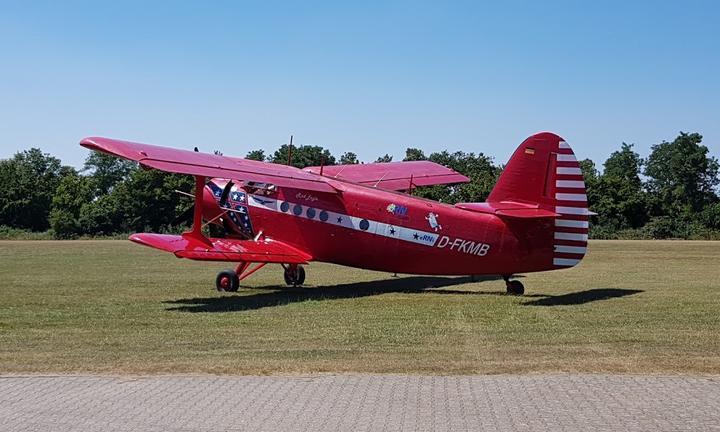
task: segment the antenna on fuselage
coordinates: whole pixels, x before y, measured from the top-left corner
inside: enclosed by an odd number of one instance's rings
[[[287,165],[290,166],[291,166],[292,162],[292,157],[293,139],[293,135],[291,135],[290,138],[289,146],[288,151],[288,160]]]

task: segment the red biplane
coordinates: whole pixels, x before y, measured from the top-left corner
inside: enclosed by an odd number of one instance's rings
[[[82,139],[81,146],[139,162],[143,167],[196,176],[192,230],[180,235],[142,233],[130,235],[130,240],[189,259],[238,263],[234,269],[220,272],[216,280],[217,290],[236,291],[240,281],[268,263],[282,264],[287,285],[302,285],[305,279],[304,264],[315,261],[396,273],[444,275],[499,275],[505,279],[508,294],[523,294],[525,288],[519,281],[509,279],[515,274],[568,268],[578,264],[586,252],[589,214],[584,183],[579,164],[569,145],[560,136],[544,131],[526,139],[513,154],[486,202],[461,203],[450,205],[409,195],[414,187],[469,182],[468,178],[448,168],[429,161],[398,162],[299,168],[231,157],[95,137]],[[225,238],[207,238],[201,229],[208,223],[222,225],[228,234]]]

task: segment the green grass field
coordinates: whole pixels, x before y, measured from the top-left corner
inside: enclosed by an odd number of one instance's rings
[[[505,296],[502,280],[471,282],[467,279],[393,275],[322,264],[310,264],[306,288],[284,289],[279,266],[268,266],[248,279],[238,294],[216,293],[213,279],[224,263],[196,263],[122,241],[0,241],[0,373],[192,373],[259,374],[332,372],[429,373],[433,374],[522,373],[561,371],[643,373],[720,373],[720,242],[650,241],[594,241],[584,262],[576,269],[525,275],[526,296]]]

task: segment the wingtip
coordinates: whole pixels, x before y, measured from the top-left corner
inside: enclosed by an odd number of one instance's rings
[[[83,147],[95,150],[100,148],[97,142],[97,141],[99,137],[89,136],[91,137],[86,137],[80,140],[79,144]]]

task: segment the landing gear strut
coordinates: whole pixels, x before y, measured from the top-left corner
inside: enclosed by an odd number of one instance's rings
[[[303,267],[294,263],[289,265],[283,265],[284,271],[284,277],[285,283],[289,286],[295,287],[300,286],[304,283],[305,279],[305,271]]]
[[[507,294],[512,295],[524,295],[524,286],[520,281],[516,280],[510,280],[510,276],[504,274],[503,278],[506,284],[506,290]]]

